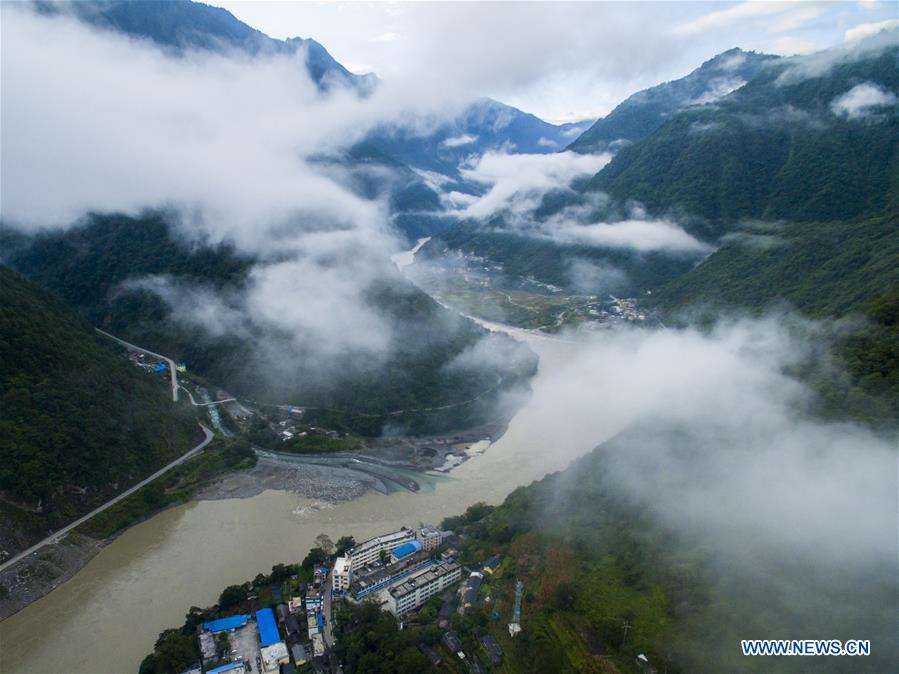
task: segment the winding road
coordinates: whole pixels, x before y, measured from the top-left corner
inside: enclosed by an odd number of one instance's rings
[[[177,373],[176,366],[173,360],[167,357],[150,351],[127,342],[117,337],[98,328],[94,328],[97,332],[113,340],[126,348],[154,357],[166,362],[169,368],[171,379],[172,395],[174,403],[178,401],[178,390],[179,386],[177,378]]]
[[[0,573],[46,545],[57,542],[68,533],[90,519],[126,498],[173,468],[190,459],[204,448],[213,439],[214,435],[205,425],[199,424],[204,433],[204,440],[185,454],[157,471],[107,502],[13,557],[0,565]]]

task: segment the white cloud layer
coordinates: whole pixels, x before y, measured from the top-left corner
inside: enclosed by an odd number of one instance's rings
[[[831,104],[831,108],[835,114],[845,116],[851,119],[856,119],[867,116],[879,108],[896,105],[897,101],[896,95],[871,82],[866,82],[857,85],[842,95],[836,98]]]
[[[622,221],[585,224],[568,221],[543,229],[544,233],[562,242],[609,248],[623,248],[643,252],[666,251],[676,253],[688,253],[709,254],[714,248],[693,237],[676,224],[667,220],[651,220],[627,219]]]
[[[682,426],[715,441],[681,450],[666,435],[616,454],[610,482],[637,498],[672,528],[698,533],[718,555],[740,554],[749,547],[759,556],[796,560],[803,557],[818,564],[896,565],[897,483],[895,437],[881,437],[864,428],[848,423],[820,421],[805,414],[815,394],[785,372],[826,357],[812,346],[823,342],[822,325],[786,321],[773,317],[757,320],[722,320],[712,331],[623,329],[578,337],[587,344],[575,349],[576,356],[541,381],[529,406],[542,410],[541,418],[555,421],[545,434],[559,437],[559,446],[570,446],[636,425]]]
[[[466,178],[490,187],[486,194],[464,209],[463,214],[469,217],[485,219],[501,211],[509,211],[515,214],[523,214],[536,208],[545,194],[554,190],[567,190],[576,178],[593,175],[611,160],[611,154],[585,155],[569,152],[540,155],[514,155],[490,152],[482,156],[474,165],[462,169],[462,174]]]

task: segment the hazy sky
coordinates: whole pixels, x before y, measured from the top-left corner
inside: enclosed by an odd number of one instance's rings
[[[836,45],[861,25],[898,21],[895,2],[824,2],[813,0],[794,2],[491,2],[411,2],[407,3],[228,1],[211,2],[226,8],[243,21],[274,37],[311,37],[324,44],[339,61],[355,72],[375,72],[384,79],[417,81],[421,86],[455,88],[460,95],[489,95],[555,122],[601,116],[634,91],[683,75],[717,53],[735,46],[778,54],[802,53]]]

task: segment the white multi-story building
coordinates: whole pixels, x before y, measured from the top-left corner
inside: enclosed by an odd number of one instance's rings
[[[348,550],[345,555],[350,571],[354,571],[380,559],[381,551],[387,553],[400,546],[415,540],[416,536],[412,530],[404,528],[400,530],[370,539]]]
[[[436,550],[441,544],[443,539],[442,532],[438,529],[430,525],[426,525],[417,530],[416,537],[421,544],[423,550],[429,551]]]
[[[386,594],[386,608],[397,616],[421,606],[429,599],[453,584],[461,580],[462,572],[461,566],[455,561],[437,561],[407,577],[389,588]]]
[[[338,557],[335,562],[332,572],[332,590],[340,592],[346,591],[349,587],[351,582],[351,571],[349,563],[346,557]]]
[[[346,591],[352,582],[353,572],[381,559],[382,551],[387,554],[399,547],[416,540],[416,533],[409,529],[403,529],[367,540],[346,551],[345,556],[337,558],[332,573],[332,590],[337,591]]]

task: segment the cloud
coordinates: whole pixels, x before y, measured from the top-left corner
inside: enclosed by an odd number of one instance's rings
[[[831,49],[806,55],[796,56],[786,61],[786,67],[776,80],[778,84],[791,85],[807,79],[825,76],[832,68],[842,64],[855,62],[896,46],[899,32],[896,28],[886,28],[851,41],[845,42]]]
[[[254,263],[246,279],[235,287],[213,288],[170,277],[134,279],[124,287],[156,293],[170,308],[172,319],[210,338],[235,337],[252,341],[254,365],[284,388],[370,371],[402,347],[394,336],[410,332],[373,300],[373,290],[407,288],[388,260],[402,244],[391,229],[386,201],[361,198],[352,187],[359,173],[341,162],[342,151],[373,126],[401,117],[406,105],[386,87],[364,100],[346,90],[323,95],[308,76],[303,55],[251,57],[235,54],[190,53],[174,58],[146,43],[91,29],[66,16],[43,17],[22,6],[2,5],[2,197],[0,219],[27,232],[77,225],[88,212],[122,212],[138,216],[146,209],[162,209],[176,237],[198,246],[225,241]],[[364,167],[379,182],[395,179],[387,168]]]
[[[792,36],[785,36],[779,38],[772,43],[771,48],[772,53],[788,56],[811,53],[816,50],[816,45],[812,41]]]
[[[624,248],[641,252],[664,251],[675,253],[707,254],[713,251],[712,247],[694,238],[673,222],[665,220],[638,220],[630,219],[616,222],[603,222],[588,224],[580,224],[568,221],[549,225],[542,230],[554,239],[565,242],[604,248]]]
[[[833,100],[830,107],[834,114],[845,116],[851,119],[857,119],[870,115],[877,108],[897,105],[897,99],[896,95],[871,82],[866,82],[857,85],[845,93]]]
[[[442,141],[440,145],[447,148],[454,148],[467,145],[474,143],[478,140],[478,137],[470,134],[464,134],[459,136],[448,138]]]
[[[463,214],[468,217],[485,219],[501,211],[523,214],[536,209],[545,194],[554,190],[568,190],[571,183],[577,178],[595,174],[612,159],[610,154],[582,155],[570,152],[534,155],[523,154],[513,155],[494,152],[487,152],[475,164],[461,169],[463,177],[489,187],[487,193],[465,209]]]
[[[899,28],[899,19],[889,19],[882,21],[859,24],[850,29],[845,32],[844,40],[847,42],[855,42],[870,37],[879,33],[884,30],[891,30]]]
[[[684,103],[685,106],[696,105],[702,105],[716,101],[746,84],[744,79],[737,77],[721,77],[711,79],[708,84],[708,89],[699,96]]]
[[[895,638],[891,620],[895,610],[897,521],[896,433],[879,435],[862,426],[812,417],[815,393],[791,375],[827,358],[827,335],[833,326],[771,316],[760,319],[723,318],[712,329],[655,330],[627,329],[563,335],[576,342],[538,382],[528,409],[541,410],[540,437],[556,438],[554,446],[577,457],[577,447],[613,438],[591,457],[579,463],[553,483],[553,497],[567,509],[584,507],[567,488],[587,480],[614,500],[647,515],[656,533],[651,537],[676,551],[668,568],[698,572],[700,596],[680,595],[685,603],[676,609],[676,648],[690,650],[694,636],[704,640],[694,653],[679,652],[683,671],[703,671],[723,653],[732,652],[731,633],[770,627],[779,638],[800,638],[807,633],[875,633],[883,660],[889,663]],[[732,627],[725,638],[707,641],[711,628],[719,637],[722,618]],[[714,671],[738,671],[738,666],[715,666]],[[634,535],[638,542],[647,533],[642,527]]]
[[[26,228],[68,225],[90,210],[134,212],[167,204],[192,215],[190,223],[215,238],[231,238],[249,250],[263,248],[275,230],[313,228],[324,220],[348,228],[376,229],[381,207],[349,193],[338,182],[312,168],[304,158],[353,140],[377,113],[347,91],[322,98],[306,73],[303,55],[255,59],[196,53],[182,59],[172,58],[148,45],[110,33],[98,33],[67,17],[43,17],[19,7],[4,5],[3,78],[2,220]]]
[[[820,15],[823,10],[814,3],[792,2],[764,2],[746,1],[731,5],[726,9],[716,10],[675,26],[674,33],[682,35],[694,35],[726,27],[745,21],[764,17],[769,31],[780,32],[794,28]],[[771,17],[779,17],[772,20]]]
[[[629,280],[627,274],[622,270],[609,263],[599,263],[579,258],[573,258],[568,261],[567,276],[572,287],[579,293],[602,296],[616,293],[629,286]]]

